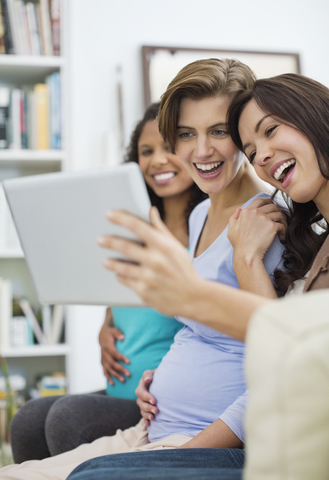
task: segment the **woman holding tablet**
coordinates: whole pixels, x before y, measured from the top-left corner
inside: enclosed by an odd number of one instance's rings
[[[106,395],[69,395],[62,397],[47,397],[31,401],[24,405],[14,417],[11,428],[11,441],[15,463],[36,459],[41,459],[73,449],[82,443],[88,443],[101,436],[114,434],[118,428],[124,429],[136,424],[140,418],[140,413],[135,401],[135,390],[144,371],[156,368],[168,350],[175,335],[182,326],[179,322],[148,308],[109,308],[99,338],[101,349],[101,360],[107,384]],[[156,120],[160,104],[153,104],[147,110],[133,132],[125,161],[139,163],[145,179],[152,204],[157,206],[165,223],[174,236],[187,248],[188,244],[188,217],[192,209],[207,197],[194,183],[176,156],[170,153],[159,132]]]

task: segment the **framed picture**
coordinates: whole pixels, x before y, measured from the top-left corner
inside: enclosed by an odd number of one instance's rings
[[[244,51],[213,49],[155,46],[142,46],[145,107],[152,103],[158,101],[170,82],[180,70],[186,65],[198,59],[215,58],[232,58],[237,59],[250,66],[256,74],[258,78],[268,77],[285,73],[300,73],[300,59],[298,53],[287,53]]]

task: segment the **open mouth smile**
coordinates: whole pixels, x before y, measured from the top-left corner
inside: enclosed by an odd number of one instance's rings
[[[195,166],[199,172],[206,175],[210,175],[216,173],[221,167],[224,163],[223,161],[221,162],[215,162],[206,164],[198,163],[194,163]]]
[[[273,178],[281,183],[283,183],[286,177],[293,167],[294,167],[296,163],[297,162],[293,159],[287,161],[282,164],[273,172],[272,171],[272,176]]]
[[[174,172],[163,172],[156,174],[152,175],[153,178],[156,183],[165,183],[169,181],[173,178],[175,177],[176,173]]]

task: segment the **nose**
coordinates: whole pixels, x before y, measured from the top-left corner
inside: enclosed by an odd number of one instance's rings
[[[255,163],[260,166],[262,166],[266,165],[271,158],[273,158],[274,153],[272,149],[271,149],[267,146],[261,145],[263,146],[258,146],[257,149],[254,159],[254,163]]]
[[[211,142],[208,138],[204,138],[200,137],[197,140],[197,144],[195,148],[195,152],[194,152],[196,157],[202,160],[204,160],[212,156],[214,152],[214,148],[211,144]]]
[[[152,164],[155,166],[160,167],[168,163],[168,159],[167,152],[161,149],[156,151],[152,158]]]

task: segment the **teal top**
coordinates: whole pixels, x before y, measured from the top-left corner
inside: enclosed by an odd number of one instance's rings
[[[149,369],[153,369],[157,367],[173,342],[173,338],[183,325],[174,318],[165,316],[154,310],[149,308],[129,308],[117,307],[112,309],[114,325],[121,330],[126,338],[122,341],[118,340],[115,345],[118,351],[126,356],[130,360],[130,364],[124,364],[126,368],[130,371],[131,377],[125,377],[125,382],[123,383],[112,377],[115,383],[113,387],[107,382],[107,395],[129,399],[136,399],[135,390],[144,371]]]

